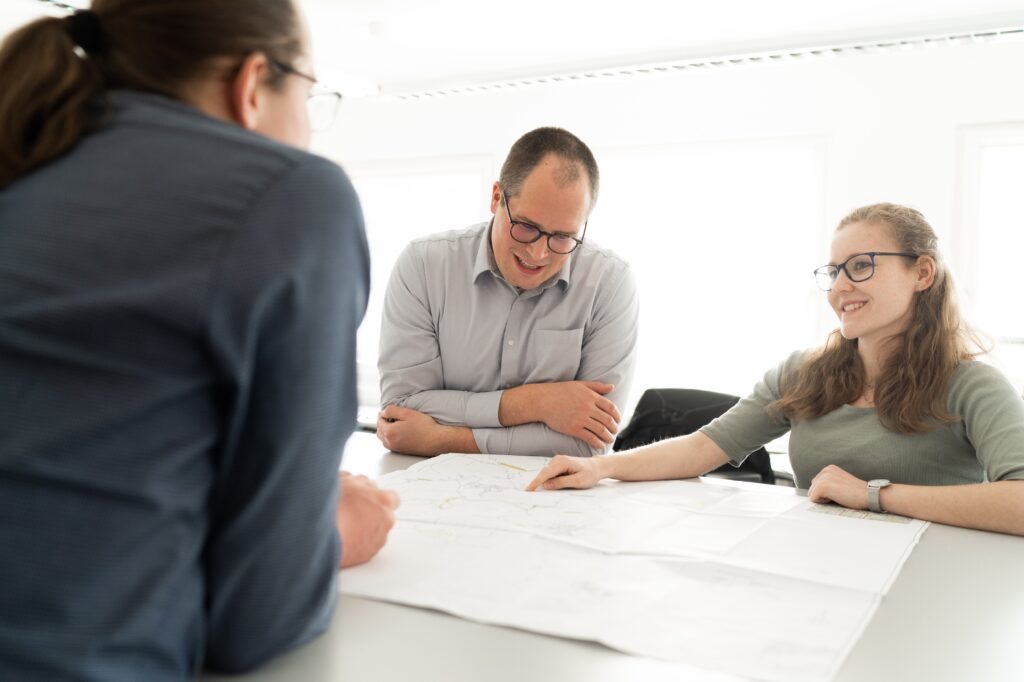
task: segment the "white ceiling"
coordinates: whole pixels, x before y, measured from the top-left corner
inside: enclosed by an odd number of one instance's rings
[[[501,3],[476,0],[434,0],[426,3],[403,0],[302,0],[313,21],[314,49],[323,70],[342,70],[379,84],[384,92],[398,92],[579,70],[792,47],[814,43],[848,42],[907,34],[936,33],[1024,24],[1024,5],[1018,0],[866,0],[839,2],[827,0],[721,0],[698,2],[654,0],[519,0]]]
[[[717,0],[709,2],[650,0],[519,0],[501,3],[470,0],[299,0],[311,21],[316,65],[324,80],[336,83],[344,90],[395,93],[654,62],[883,39],[999,29],[1024,26],[1024,4],[1019,0],[762,0]],[[0,15],[2,33],[47,10],[39,0],[4,0]],[[86,0],[64,0],[72,5],[86,6]]]

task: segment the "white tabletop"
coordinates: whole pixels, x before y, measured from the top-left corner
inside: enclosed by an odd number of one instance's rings
[[[835,680],[839,682],[900,680],[1014,682],[1024,679],[1024,583],[1024,538],[931,524]],[[648,681],[691,679],[674,666],[621,653],[596,644],[556,638],[508,628],[475,623],[437,612],[341,595],[332,626],[324,636],[302,648],[282,656],[250,675],[227,678],[207,674],[203,679],[279,682],[334,680],[443,680],[447,682],[581,680],[596,682],[642,679]],[[348,443],[343,468],[372,477],[408,466],[420,459],[385,453],[373,434],[359,433]],[[744,643],[737,642],[737,655],[742,655]]]

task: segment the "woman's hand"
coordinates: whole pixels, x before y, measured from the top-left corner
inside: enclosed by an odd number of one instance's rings
[[[808,493],[808,498],[814,503],[826,503],[830,501],[851,509],[868,509],[868,495],[867,482],[852,475],[836,465],[828,465],[819,472],[812,480]]]
[[[547,490],[554,490],[566,488],[584,489],[592,487],[607,476],[603,471],[604,457],[583,458],[571,457],[563,455],[556,455],[537,475],[525,490],[533,491],[541,487]]]

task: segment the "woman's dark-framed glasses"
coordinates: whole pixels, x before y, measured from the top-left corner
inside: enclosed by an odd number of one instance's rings
[[[275,59],[269,58],[270,63],[281,72],[303,78],[313,84],[307,99],[307,106],[311,129],[317,132],[321,132],[330,128],[336,119],[342,97],[340,92],[327,89],[314,77],[300,71],[289,65]]]
[[[510,235],[515,241],[526,244],[537,242],[542,236],[547,236],[547,248],[554,253],[565,255],[573,252],[584,240],[587,227],[587,223],[585,222],[583,233],[579,239],[567,234],[547,232],[531,224],[514,220],[511,215],[508,200],[503,188],[502,197],[510,223]]]
[[[835,265],[830,264],[817,268],[814,273],[819,288],[826,292],[831,291],[838,277],[840,271],[845,272],[848,279],[853,282],[861,282],[869,279],[873,276],[875,269],[875,257],[880,256],[895,256],[918,259],[918,254],[906,252],[867,252],[853,255],[843,262]]]

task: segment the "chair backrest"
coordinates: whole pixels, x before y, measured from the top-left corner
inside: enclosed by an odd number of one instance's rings
[[[715,392],[692,389],[672,389],[654,388],[645,391],[638,402],[630,422],[618,435],[613,446],[614,451],[631,449],[667,438],[692,433],[726,412],[739,401],[739,397]],[[710,473],[721,477],[775,484],[775,478],[767,451],[762,447],[754,452],[738,467],[726,464]]]

